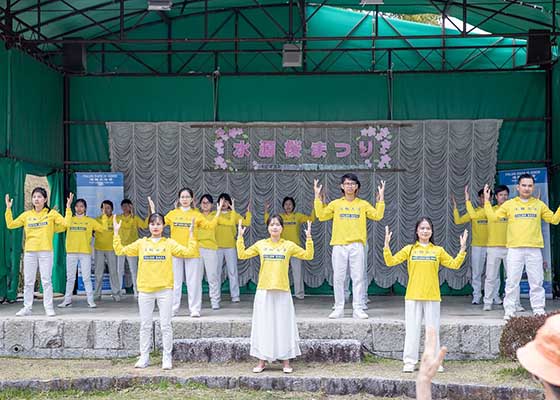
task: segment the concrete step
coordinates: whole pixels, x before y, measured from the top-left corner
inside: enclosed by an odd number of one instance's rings
[[[250,349],[250,338],[204,338],[202,339],[182,339],[174,341],[173,352],[173,358],[178,361],[193,362],[219,362],[244,361],[253,358],[249,355]],[[363,356],[361,341],[349,339],[344,340],[312,339],[300,340],[300,347],[302,355],[296,359],[311,362],[332,362],[337,363],[360,362]]]

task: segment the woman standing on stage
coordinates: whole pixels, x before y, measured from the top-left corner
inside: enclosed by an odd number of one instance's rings
[[[232,302],[236,303],[240,301],[240,296],[237,257],[235,237],[236,231],[236,226],[239,220],[242,220],[243,227],[251,225],[250,199],[245,217],[242,216],[235,211],[235,205],[229,194],[223,193],[218,196],[218,203],[223,202],[222,213],[218,221],[218,225],[216,229],[216,240],[218,247],[218,269],[221,275],[222,266],[225,259],[228,275],[230,293]]]
[[[418,362],[418,358],[422,319],[424,319],[426,327],[430,326],[434,328],[437,334],[437,343],[435,349],[439,349],[440,306],[441,300],[438,271],[440,265],[452,269],[459,269],[465,258],[468,233],[466,229],[460,237],[460,251],[454,259],[442,247],[434,245],[434,236],[433,223],[429,217],[421,217],[416,224],[415,233],[415,243],[406,246],[393,255],[390,248],[390,241],[392,234],[387,225],[383,253],[386,265],[390,267],[406,262],[409,276],[405,299],[405,341],[403,353],[403,372],[414,372],[415,367]],[[444,367],[440,366],[438,371],[442,372]]]
[[[11,209],[13,201],[7,193],[5,199],[6,206],[5,219],[7,228],[12,229],[23,227],[25,235],[24,256],[24,298],[23,307],[15,316],[27,316],[32,314],[32,309],[37,268],[39,268],[43,293],[43,305],[47,316],[55,316],[53,301],[52,274],[53,260],[53,235],[55,230],[66,228],[66,221],[56,210],[52,210],[48,207],[46,189],[37,186],[32,192],[32,199],[33,209],[23,212],[14,220]],[[67,208],[66,213],[72,213]]]
[[[72,215],[71,206],[74,195],[71,192],[67,201],[67,212],[65,217],[67,225],[66,242],[66,269],[67,280],[64,300],[57,307],[63,308],[72,306],[72,294],[75,282],[78,262],[79,262],[86,294],[87,303],[90,308],[95,308],[94,296],[91,278],[91,247],[92,231],[98,232],[107,231],[107,227],[102,226],[97,220],[86,216],[87,204],[85,199],[77,199],[75,205],[75,216]]]
[[[202,228],[198,230],[198,240],[201,258],[207,277],[209,289],[209,293],[212,309],[216,310],[220,309],[221,291],[221,270],[218,266],[218,254],[217,256],[218,246],[216,240],[215,227],[210,228]],[[201,197],[200,206],[201,212],[204,218],[209,222],[213,220],[217,212],[212,210],[213,204],[213,197],[209,194],[205,194]],[[217,210],[222,208],[223,200],[217,206]]]
[[[174,257],[193,258],[199,253],[192,228],[189,232],[188,246],[182,246],[172,239],[168,239],[162,236],[165,223],[165,218],[160,214],[154,213],[149,216],[150,237],[139,239],[127,246],[122,246],[119,232],[122,222],[118,221],[116,216],[113,217],[114,234],[113,239],[113,246],[116,254],[139,258],[137,279],[138,291],[138,303],[141,322],[140,333],[140,357],[134,367],[143,369],[149,365],[149,357],[152,338],[152,324],[154,304],[157,300],[159,310],[163,349],[162,369],[172,369],[173,332],[171,322],[172,317],[174,280],[173,261]],[[192,218],[191,227],[196,223]]]
[[[284,223],[282,217],[278,215],[271,215],[267,222],[270,238],[262,239],[245,250],[243,235],[246,229],[240,220],[238,226],[237,251],[240,259],[247,259],[260,255],[260,269],[257,289],[254,300],[252,323],[250,355],[259,359],[257,366],[253,368],[253,372],[258,373],[264,370],[266,361],[282,360],[284,373],[291,373],[290,360],[301,354],[299,346],[299,336],[295,316],[295,312],[289,286],[288,271],[290,258],[295,257],[305,260],[311,260],[315,254],[311,234],[311,222],[307,221],[306,238],[306,248],[304,249],[292,242],[281,238]]]
[[[315,216],[314,210],[313,209],[311,215],[306,215],[295,211],[296,203],[293,197],[286,196],[282,202],[283,213],[278,214],[283,218],[284,224],[284,228],[281,235],[282,238],[294,242],[296,245],[301,246],[300,233],[300,226],[308,221],[314,222]],[[299,299],[305,299],[302,263],[300,259],[296,258],[292,258],[290,264],[293,280],[295,298]],[[264,212],[264,222],[267,223],[269,216],[270,203],[266,202]]]
[[[186,258],[178,257],[173,258],[174,291],[173,300],[173,315],[177,314],[179,310],[182,294],[182,289],[183,281],[186,281],[188,300],[188,305],[191,317],[196,318],[200,316],[202,301],[202,290],[203,266],[201,261],[198,243],[192,256]],[[165,216],[165,223],[170,226],[171,238],[181,245],[186,246],[189,240],[193,219],[197,228],[210,229],[215,228],[221,211],[219,207],[213,219],[208,222],[196,208],[192,207],[194,196],[193,191],[189,188],[182,188],[178,194],[178,201],[177,208],[168,212]],[[155,212],[155,207],[153,201],[149,198],[150,207],[152,212]],[[198,240],[196,232],[193,239]]]

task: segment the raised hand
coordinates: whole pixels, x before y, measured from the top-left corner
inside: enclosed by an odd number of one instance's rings
[[[314,179],[314,191],[316,200],[321,198],[321,191],[323,186],[321,185],[319,185],[319,183],[318,179]]]
[[[460,234],[460,243],[461,251],[465,251],[467,246],[468,232],[468,231],[466,228],[461,236]]]
[[[67,209],[72,207],[71,206],[73,201],[74,195],[72,192],[70,192],[68,197],[67,198],[66,207]]]
[[[484,200],[485,202],[489,202],[491,197],[491,192],[490,188],[488,184],[485,184],[484,189]]]
[[[5,197],[6,208],[9,209],[11,208],[13,203],[13,199],[10,198],[9,194],[6,194]]]
[[[432,380],[441,364],[447,352],[447,347],[441,347],[436,356],[436,350],[437,336],[435,328],[431,326],[426,327],[425,344],[425,348],[422,357],[417,379],[417,384],[430,385]],[[418,385],[417,388],[417,399],[431,399],[431,396],[428,396],[427,393],[418,393]]]
[[[384,200],[385,180],[381,180],[380,183],[377,188],[378,192],[377,192],[379,196],[379,200],[377,201],[384,201]]]
[[[385,238],[384,247],[386,248],[390,248],[390,241],[392,237],[392,232],[390,231],[388,226],[386,226],[385,229]]]
[[[230,207],[232,212],[236,211],[235,210],[235,201],[232,197],[232,199]]]
[[[306,235],[306,239],[311,239],[312,237],[311,230],[312,222],[308,220],[307,223],[307,229],[304,229],[304,231]]]
[[[154,214],[155,212],[155,205],[151,197],[149,195],[148,197],[148,202],[150,214]]]
[[[242,225],[242,221],[243,220],[239,219],[238,224],[238,237],[242,237],[244,234],[247,228]]]
[[[122,222],[118,222],[116,214],[114,214],[113,217],[113,229],[115,237],[117,235],[118,235],[119,230],[121,226]]]
[[[465,185],[464,192],[465,198],[465,202],[470,201],[470,195],[468,189],[468,185]]]
[[[265,214],[269,212],[270,207],[270,203],[267,201],[265,201],[264,208],[264,212]]]
[[[455,197],[452,193],[451,196],[450,196],[452,204],[454,209],[457,209],[457,205]]]

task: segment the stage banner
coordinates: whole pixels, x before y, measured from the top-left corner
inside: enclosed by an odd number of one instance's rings
[[[114,208],[114,213],[117,214],[119,210],[120,204],[124,197],[124,177],[123,173],[107,172],[88,172],[86,173],[76,173],[76,178],[77,188],[76,199],[81,198],[85,199],[88,205],[87,214],[90,218],[95,218],[101,215],[101,203],[105,200],[109,200],[113,202]],[[85,289],[82,277],[81,266],[79,266],[78,271],[77,294],[85,294]],[[105,273],[103,277],[103,281],[102,294],[111,294],[110,285],[109,274]],[[93,239],[92,241],[92,262],[91,266],[92,270],[91,276],[94,288],[96,287],[94,268],[94,262]]]
[[[535,179],[535,185],[533,195],[541,200],[548,206],[549,204],[548,177],[546,168],[534,168],[530,169],[520,169],[499,171],[499,182],[504,185],[508,186],[510,190],[510,199],[517,195],[517,187],[518,177],[523,174],[531,174]],[[544,241],[543,256],[544,280],[543,286],[545,287],[546,298],[553,299],[552,286],[552,265],[550,235],[550,224],[542,222],[542,232]],[[529,286],[525,270],[520,284],[521,296],[525,298],[529,298]]]
[[[393,231],[392,247],[397,250],[413,241],[415,221],[421,216],[428,216],[434,221],[436,242],[453,254],[459,249],[459,235],[466,226],[454,225],[450,195],[454,194],[459,200],[466,184],[473,189],[472,198],[476,197],[476,190],[495,177],[500,120],[425,120],[421,121],[394,121],[238,123],[168,122],[153,123],[133,122],[107,122],[112,171],[125,173],[125,193],[135,204],[141,215],[147,211],[147,196],[152,196],[158,210],[166,213],[175,206],[179,188],[190,187],[198,198],[207,192],[216,199],[220,193],[227,192],[235,199],[236,211],[243,214],[250,210],[254,218],[246,235],[246,243],[251,244],[268,235],[263,218],[265,201],[272,204],[271,212],[281,212],[282,199],[287,195],[296,198],[296,212],[311,214],[314,199],[313,180],[318,179],[323,186],[327,202],[341,197],[340,178],[345,172],[356,172],[361,182],[359,197],[376,204],[375,192],[381,180],[386,180],[385,215],[381,222],[368,222],[367,237],[367,263],[368,283],[374,279],[377,285],[386,288],[397,282],[406,286],[408,276],[405,266],[386,268],[382,252],[385,224]],[[304,263],[304,282],[311,287],[320,287],[325,281],[332,286],[331,245],[331,222],[314,221],[312,230],[315,247],[315,259]],[[460,270],[440,269],[440,282],[446,281],[451,288],[460,289],[470,282],[470,254]],[[258,258],[238,263],[241,285],[257,281],[259,262]]]

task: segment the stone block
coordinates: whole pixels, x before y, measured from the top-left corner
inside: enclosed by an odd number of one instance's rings
[[[4,321],[4,349],[10,352],[11,355],[17,355],[26,351],[30,351],[34,345],[33,341],[34,339],[34,321],[29,319],[9,319]]]
[[[123,321],[121,325],[121,340],[122,348],[129,350],[139,350],[140,325],[140,321]]]
[[[373,350],[376,352],[385,352],[402,351],[404,347],[405,328],[403,323],[398,323],[391,322],[385,323],[373,324]]]
[[[101,320],[94,320],[93,323],[94,349],[117,349],[121,348],[121,324],[122,324],[120,320],[109,321]]]
[[[465,353],[487,355],[490,351],[490,327],[486,325],[460,325],[459,328],[461,344],[461,352]]]
[[[63,344],[66,349],[71,349],[75,348],[80,349],[88,349],[93,348],[94,337],[93,322],[86,320],[65,320],[63,330],[64,339]]]
[[[51,319],[39,320],[35,321],[34,330],[34,348],[43,348],[54,349],[63,347],[63,323],[61,320]]]
[[[306,321],[298,323],[298,327],[299,333],[301,339],[339,339],[341,336],[341,332],[340,325],[335,322],[317,322],[313,321],[309,322]]]

